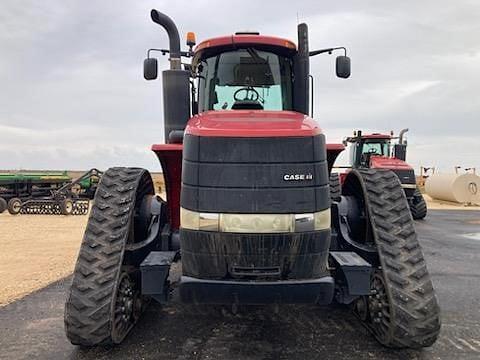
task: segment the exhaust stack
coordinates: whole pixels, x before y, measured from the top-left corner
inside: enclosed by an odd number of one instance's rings
[[[406,129],[402,129],[399,133],[399,143],[394,145],[394,154],[395,158],[405,161],[406,161],[407,144],[405,139],[404,141],[404,134],[409,130],[407,127]]]
[[[304,23],[299,24],[297,29],[298,37],[298,52],[294,59],[295,74],[294,91],[294,109],[299,112],[309,116],[309,59],[308,26]]]
[[[399,132],[399,143],[402,144],[403,144],[403,138],[405,133],[409,131],[409,129],[407,128],[403,129]]]
[[[183,133],[186,126],[187,122],[191,115],[190,110],[190,72],[182,69],[181,59],[180,40],[178,30],[172,19],[166,15],[152,8],[151,13],[152,21],[163,27],[167,32],[169,39],[169,54],[170,70],[166,70],[162,71],[163,89],[164,123],[165,127],[165,143],[179,143],[183,142]]]

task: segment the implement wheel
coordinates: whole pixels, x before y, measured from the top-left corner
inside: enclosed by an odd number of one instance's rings
[[[104,173],[95,196],[94,202],[78,257],[69,294],[65,307],[65,333],[73,345],[92,346],[103,344],[117,344],[121,342],[136,323],[145,307],[146,299],[141,296],[141,277],[139,266],[143,258],[134,255],[128,248],[143,240],[147,230],[143,228],[145,221],[139,214],[141,208],[145,207],[145,201],[149,201],[154,194],[153,182],[147,170],[135,168],[111,168]]]
[[[68,199],[63,199],[60,203],[60,210],[62,215],[72,215],[74,207],[73,202],[72,200],[67,198]]]
[[[10,199],[7,206],[8,208],[8,212],[13,215],[16,215],[20,213],[22,207],[22,203],[21,199],[17,198],[14,198]]]
[[[349,202],[360,207],[354,213],[359,214],[357,222],[355,237],[361,246],[369,246],[376,249],[375,254],[371,253],[370,261],[374,269],[371,280],[371,295],[359,299],[353,309],[362,322],[373,334],[382,345],[395,348],[417,348],[431,346],[436,340],[440,330],[440,311],[431,280],[415,230],[407,199],[397,176],[389,170],[367,169],[353,170],[347,177],[341,193],[347,198],[351,197],[357,200]]]
[[[8,205],[7,201],[3,198],[0,197],[0,214],[4,212],[6,210],[7,210]]]

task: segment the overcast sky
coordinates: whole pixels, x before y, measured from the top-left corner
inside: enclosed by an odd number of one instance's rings
[[[456,165],[480,167],[480,0],[392,1],[277,1],[157,1],[75,1],[71,0],[43,1],[1,0],[0,8],[0,169],[84,169],[92,167],[105,168],[115,165],[141,166],[157,172],[160,168],[149,146],[163,141],[161,81],[147,82],[142,77],[142,63],[147,47],[168,47],[166,33],[149,19],[151,7],[165,12],[175,20],[181,34],[194,30],[197,41],[242,30],[254,30],[296,40],[297,18],[309,25],[311,49],[333,46],[346,46],[352,59],[352,77],[346,80],[336,78],[334,72],[334,56],[323,55],[311,59],[311,72],[315,79],[315,117],[331,142],[338,142],[355,129],[382,131],[410,128],[408,159],[415,167],[434,165],[448,172]],[[167,67],[166,58],[160,58],[160,67]]]

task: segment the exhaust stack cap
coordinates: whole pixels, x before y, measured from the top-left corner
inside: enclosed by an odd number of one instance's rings
[[[169,39],[169,44],[170,58],[169,56],[171,70],[181,70],[181,61],[180,40],[178,30],[175,24],[171,18],[164,14],[152,8],[151,13],[151,17],[152,21],[158,24],[163,27],[166,31],[168,35]]]

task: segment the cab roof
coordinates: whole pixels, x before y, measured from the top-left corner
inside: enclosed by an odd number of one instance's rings
[[[382,139],[391,140],[397,138],[389,134],[371,133],[373,134],[362,134],[361,137],[362,140],[377,139]],[[347,137],[346,140],[348,142],[356,142],[358,141],[358,137],[357,136],[353,136],[351,137]]]
[[[392,136],[388,134],[372,133],[373,134],[368,134],[362,135],[362,139],[392,139]]]
[[[203,50],[215,47],[229,47],[237,45],[257,45],[270,46],[284,48],[291,51],[296,51],[296,44],[287,39],[270,36],[260,35],[257,33],[237,33],[237,34],[213,38],[202,41],[195,47],[195,53],[199,52]]]

